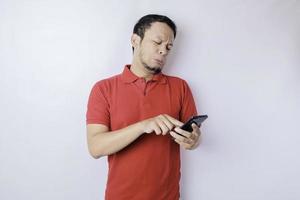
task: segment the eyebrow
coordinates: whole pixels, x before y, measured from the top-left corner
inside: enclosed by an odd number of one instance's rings
[[[160,38],[162,37],[157,36],[152,39],[157,40],[163,41],[164,40]],[[173,41],[172,43],[168,43],[172,45],[173,45]]]

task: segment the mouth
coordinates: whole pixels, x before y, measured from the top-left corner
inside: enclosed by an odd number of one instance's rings
[[[163,66],[164,65],[164,61],[163,60],[155,59],[154,60],[158,65]]]

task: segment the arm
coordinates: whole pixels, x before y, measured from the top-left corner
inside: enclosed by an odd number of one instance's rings
[[[201,133],[200,129],[196,124],[192,124],[193,131],[191,132],[185,131],[181,129],[178,127],[174,129],[175,130],[170,132],[170,135],[174,137],[175,141],[176,142],[185,149],[190,150],[195,149],[199,145],[199,141]],[[193,96],[191,91],[186,81],[183,82],[182,95],[182,106],[180,114],[180,118],[182,121],[186,121],[192,116],[193,116],[197,115],[197,111]],[[185,137],[181,136],[182,135],[186,136]],[[178,134],[176,133],[180,133],[181,135]]]
[[[107,126],[100,124],[87,124],[87,137],[89,152],[95,159],[118,152],[131,143],[144,133],[150,133],[154,132],[158,135],[165,135],[176,126],[181,126],[183,123],[168,115],[164,114],[151,118],[141,121],[126,127],[115,131],[109,131]]]

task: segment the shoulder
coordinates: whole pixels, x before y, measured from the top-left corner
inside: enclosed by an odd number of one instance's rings
[[[191,90],[189,85],[187,81],[179,77],[175,76],[165,75],[168,81],[169,86],[175,93],[175,91],[179,93],[182,97],[187,95],[191,94]]]
[[[104,97],[108,102],[111,101],[111,96],[113,92],[116,87],[120,75],[115,75],[110,77],[96,81],[92,87],[90,94],[90,96],[99,97],[103,98]]]
[[[165,76],[167,80],[170,85],[173,85],[177,87],[179,86],[182,87],[187,87],[188,85],[187,81],[177,76],[172,76],[163,74],[165,75],[163,76]]]
[[[120,74],[117,75],[116,75],[103,79],[99,80],[95,83],[94,84],[93,88],[94,88],[106,91],[110,90],[114,85],[116,85],[120,78]]]

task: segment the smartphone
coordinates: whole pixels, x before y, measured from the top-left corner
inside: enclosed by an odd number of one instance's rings
[[[209,117],[206,115],[200,115],[198,116],[194,116],[189,119],[185,124],[180,127],[182,129],[186,131],[191,132],[193,131],[192,124],[195,123],[199,128],[201,124],[201,123]]]

